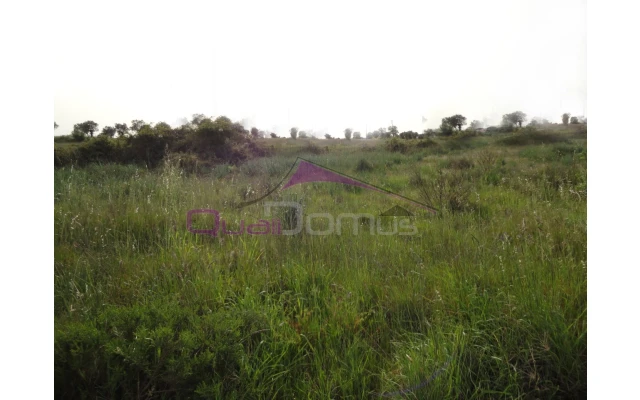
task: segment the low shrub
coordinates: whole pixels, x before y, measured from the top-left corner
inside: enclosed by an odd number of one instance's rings
[[[387,141],[385,145],[385,147],[388,151],[393,152],[407,153],[409,146],[404,142],[396,138],[392,138],[392,139]]]
[[[427,148],[436,147],[440,145],[435,141],[429,138],[427,138],[425,139],[419,140],[417,145],[416,146],[416,147],[421,148]]]
[[[373,164],[368,161],[364,159],[360,159],[355,169],[358,172],[369,172],[374,170],[374,168]]]
[[[495,166],[498,159],[498,155],[494,152],[486,150],[479,152],[476,156],[476,163],[484,170],[490,169]]]
[[[164,160],[166,165],[178,167],[182,170],[187,173],[196,173],[198,170],[199,159],[193,154],[189,153],[169,153]]]
[[[440,210],[442,212],[458,213],[471,210],[473,208],[469,198],[471,191],[471,186],[469,181],[461,172],[446,172],[443,170],[438,170],[435,178],[426,179],[416,170],[410,180],[410,184],[417,189],[425,203]]]
[[[54,142],[57,143],[77,143],[81,142],[85,140],[85,136],[83,135],[77,135],[69,134],[71,135],[66,135],[54,136]]]
[[[122,161],[125,162],[144,164],[152,168],[158,166],[162,160],[168,147],[165,138],[152,133],[140,133],[138,134],[127,138],[127,145],[123,150]]]
[[[328,151],[328,147],[326,145],[324,150],[320,147],[309,141],[307,145],[303,147],[303,152],[309,153],[317,155],[317,154],[321,154]]]
[[[56,146],[54,149],[54,167],[62,167],[72,165],[74,164],[77,158],[75,154],[75,148],[70,147],[66,146],[62,147],[63,146]]]
[[[473,168],[474,165],[472,161],[465,157],[461,157],[463,158],[458,158],[449,160],[447,164],[447,167],[453,169],[468,169]]]
[[[113,140],[103,136],[88,140],[78,147],[76,151],[72,153],[72,158],[74,158],[78,165],[86,165],[92,163],[103,163],[118,162],[120,153],[119,150],[119,146]]]

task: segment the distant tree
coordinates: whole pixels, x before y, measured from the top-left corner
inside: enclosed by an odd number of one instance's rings
[[[352,134],[352,129],[350,128],[348,128],[344,130],[344,135],[347,140],[351,140]]]
[[[252,127],[250,131],[253,138],[259,138],[260,131],[255,127]]]
[[[196,127],[203,123],[206,120],[212,120],[203,114],[193,114],[190,123]]]
[[[520,111],[516,111],[508,114],[503,115],[503,125],[507,125],[516,126],[522,127],[522,124],[527,118],[526,114]]]
[[[262,130],[259,130],[258,135],[259,138],[265,138],[266,136],[266,132]]]
[[[138,134],[139,135],[155,135],[155,131],[150,124],[145,124],[139,129]]]
[[[194,144],[198,151],[202,153],[217,155],[215,156],[222,158],[228,155],[228,149],[225,145],[230,142],[233,143],[238,143],[248,139],[249,133],[241,124],[232,122],[228,117],[221,116],[212,121],[210,118],[205,118],[195,130],[194,135]]]
[[[573,124],[586,124],[587,122],[586,118],[582,116],[574,116],[570,118],[570,123]]]
[[[292,139],[297,139],[298,129],[299,128],[293,127],[290,130],[290,135]]]
[[[73,130],[71,134],[71,135],[75,141],[82,141],[86,138],[86,134],[81,127],[81,124],[77,123],[79,124],[74,124]]]
[[[307,138],[309,137],[307,133],[305,131],[301,131],[298,133],[298,137],[301,138]]]
[[[129,132],[129,129],[126,123],[121,123],[123,124],[117,123],[115,125],[116,134],[117,133],[119,137],[127,136]]]
[[[447,118],[448,122],[449,125],[454,128],[457,127],[459,131],[460,131],[463,125],[466,125],[466,117],[463,116],[459,114],[457,114]]]
[[[110,126],[104,126],[101,133],[102,136],[106,136],[112,138],[114,137],[116,133],[116,129],[114,127]]]
[[[399,134],[399,136],[400,138],[405,139],[414,139],[418,138],[418,133],[413,131],[405,131]]]
[[[449,116],[441,120],[440,130],[440,134],[443,136],[450,136],[452,135],[454,130],[454,126]]]
[[[274,139],[278,137],[277,134],[276,134],[272,132],[271,134],[270,132],[270,137]]]
[[[544,125],[549,125],[550,123],[548,120],[540,117],[536,117],[532,119],[528,125],[529,126],[534,126],[532,127]]]
[[[564,125],[568,125],[571,114],[569,113],[565,113],[563,114],[562,115],[562,122]]]
[[[57,129],[59,126],[54,120],[54,129]]]
[[[353,138],[356,139],[362,139],[361,133],[359,132],[354,132],[353,134]]]
[[[394,137],[398,136],[399,131],[398,130],[397,126],[393,125],[391,126],[389,126],[388,131],[389,135]]]
[[[142,120],[132,120],[130,130],[131,130],[137,133],[140,131],[143,126],[147,125],[147,123]]]
[[[164,122],[158,122],[160,123],[156,123],[153,129],[155,133],[161,136],[165,136],[171,134],[173,130],[170,125]]]
[[[324,137],[325,135],[325,139],[332,139],[332,136],[329,134],[325,134]]]
[[[469,126],[469,129],[474,130],[480,129],[483,128],[483,123],[477,120],[473,120]]]
[[[79,124],[79,128],[85,135],[89,134],[92,138],[94,134],[98,129],[98,124],[93,121],[89,120]]]
[[[423,130],[423,134],[421,134],[425,137],[431,137],[436,136],[436,131],[433,129],[425,129],[427,130]]]

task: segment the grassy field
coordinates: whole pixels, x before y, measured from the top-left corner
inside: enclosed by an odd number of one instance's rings
[[[350,398],[355,399],[397,395],[421,399],[586,398],[587,345],[586,248],[586,134],[569,130],[549,133],[517,133],[509,136],[442,138],[430,140],[318,140],[264,139],[259,142],[271,155],[238,165],[222,165],[190,175],[169,161],[155,171],[130,165],[91,165],[84,168],[60,168],[55,170],[55,389],[57,398]],[[263,202],[238,210],[234,205],[263,195],[286,175],[297,156],[439,208],[435,216],[385,195],[335,183],[310,183],[275,192],[269,199],[296,201],[304,206],[304,213],[379,213],[397,204],[414,212],[417,235],[307,235],[195,235],[186,229],[186,214],[190,209],[213,208],[235,229],[241,218],[252,223],[263,217]]]

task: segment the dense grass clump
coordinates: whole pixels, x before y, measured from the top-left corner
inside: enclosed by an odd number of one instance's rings
[[[555,131],[555,142],[547,142],[549,135],[527,134],[526,139],[474,136],[431,139],[436,145],[420,146],[425,140],[318,140],[268,139],[251,141],[260,150],[244,161],[205,159],[192,151],[169,152],[155,166],[96,162],[58,167],[54,174],[54,242],[55,390],[57,398],[187,399],[196,398],[376,398],[389,393],[415,398],[584,398],[586,391],[587,350],[586,287],[586,139]],[[279,217],[284,229],[293,229],[313,214],[354,215],[342,220],[341,232],[319,237],[304,229],[297,235],[195,235],[186,229],[186,213],[194,209],[217,209],[229,230]],[[438,209],[435,214],[403,198],[338,183],[314,182],[272,191],[286,176],[298,156]],[[404,221],[416,227],[415,235],[381,235],[377,228],[389,232],[395,217],[376,217],[398,205],[413,214]],[[264,201],[238,209],[237,205],[269,194],[268,201],[295,201],[304,207],[301,216],[293,208],[278,208],[265,217]],[[200,215],[193,223],[200,228],[212,227],[213,219]],[[326,218],[315,218],[311,228],[319,230],[329,227]],[[94,154],[109,154],[99,142]],[[309,143],[323,151],[309,151]]]
[[[372,163],[364,159],[360,159],[357,164],[355,170],[358,172],[370,172],[374,170],[374,167]]]

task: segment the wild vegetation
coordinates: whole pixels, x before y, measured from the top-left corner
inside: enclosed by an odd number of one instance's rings
[[[463,128],[464,119],[447,120],[445,133],[402,134],[391,128],[377,133],[388,140],[359,140],[349,128],[348,140],[304,138],[296,128],[289,138],[266,138],[263,131],[249,132],[225,118],[198,118],[178,129],[135,123],[135,136],[122,126],[116,139],[109,129],[101,136],[72,143],[56,143],[54,183],[55,265],[55,389],[57,398],[372,398],[396,395],[421,398],[585,398],[587,381],[586,262],[587,142],[585,124],[552,125],[542,122],[519,128],[524,116],[516,115],[494,136]],[[313,236],[304,231],[297,235],[197,235],[186,230],[186,213],[193,209],[217,209],[235,230],[241,222],[264,219],[263,202],[239,209],[234,206],[269,192],[287,175],[297,156],[439,209],[435,215],[396,198],[337,183],[309,183],[274,192],[269,199],[295,201],[304,206],[304,213],[380,213],[397,205],[412,211],[416,235],[370,235],[365,219],[357,236],[348,227],[341,235]],[[279,214],[281,221],[291,220],[291,215]]]

